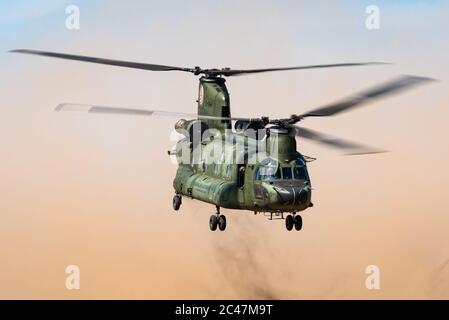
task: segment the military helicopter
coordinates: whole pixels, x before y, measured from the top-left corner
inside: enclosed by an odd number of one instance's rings
[[[270,218],[285,219],[285,226],[288,231],[302,229],[302,217],[297,213],[314,206],[311,201],[312,187],[306,164],[316,159],[303,155],[297,150],[296,137],[307,139],[332,147],[345,150],[347,154],[354,155],[378,153],[383,151],[333,137],[295,124],[310,117],[326,117],[342,113],[378,99],[433,80],[429,78],[405,75],[336,102],[285,118],[275,119],[263,116],[254,118],[231,117],[229,94],[225,82],[225,77],[229,77],[267,72],[374,65],[382,63],[347,63],[259,69],[234,69],[228,68],[216,69],[190,68],[115,60],[60,53],[23,49],[10,51],[57,58],[154,71],[176,71],[189,72],[199,77],[198,106],[197,113],[171,112],[161,110],[133,109],[106,106],[65,103],[58,105],[55,110],[82,110],[93,113],[151,116],[157,115],[190,118],[190,120],[181,119],[176,122],[175,128],[182,136],[174,149],[167,152],[178,160],[178,168],[173,183],[175,194],[173,198],[173,207],[176,212],[180,209],[183,197],[199,200],[216,206],[216,212],[210,216],[209,223],[210,230],[225,230],[227,225],[226,217],[220,213],[220,208],[247,210],[266,215]]]

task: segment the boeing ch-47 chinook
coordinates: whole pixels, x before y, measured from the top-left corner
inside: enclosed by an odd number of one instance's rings
[[[283,219],[286,212],[285,225],[287,230],[302,230],[302,217],[297,213],[313,206],[311,201],[312,189],[311,182],[307,169],[307,163],[315,159],[303,155],[297,150],[296,137],[317,141],[325,145],[345,150],[349,154],[364,154],[382,152],[365,146],[329,136],[295,125],[308,117],[318,117],[331,116],[354,108],[371,101],[432,80],[428,78],[412,76],[403,76],[342,100],[299,114],[294,114],[287,118],[273,119],[267,117],[251,118],[231,117],[229,94],[225,82],[225,77],[266,72],[370,65],[378,63],[352,63],[276,68],[237,70],[228,68],[220,69],[203,69],[199,67],[189,68],[114,60],[83,56],[31,50],[12,50],[15,52],[124,67],[155,71],[184,71],[199,76],[198,113],[173,112],[142,109],[129,109],[105,106],[70,104],[60,104],[55,110],[68,110],[82,108],[89,112],[148,116],[157,115],[194,118],[190,120],[181,119],[176,122],[175,129],[184,136],[168,154],[176,156],[179,165],[173,184],[175,191],[173,202],[173,210],[180,210],[183,196],[203,201],[216,206],[216,213],[209,218],[210,230],[226,230],[226,217],[220,214],[220,208],[248,210],[258,213],[267,213],[273,220],[273,215]]]

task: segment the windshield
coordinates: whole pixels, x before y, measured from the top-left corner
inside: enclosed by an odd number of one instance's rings
[[[291,180],[293,177],[292,172],[292,168],[290,167],[283,167],[282,170],[282,175],[284,180]]]
[[[279,166],[277,161],[271,158],[268,158],[262,161],[257,169],[255,177],[256,180],[273,180],[280,179],[281,174],[280,176]]]
[[[282,179],[287,180],[295,179],[298,180],[307,180],[307,171],[305,166],[297,166],[295,167],[285,167],[281,168],[282,174]]]
[[[278,162],[271,158],[267,158],[261,162],[259,166],[256,170],[255,176],[255,180],[293,180],[291,179],[300,180],[308,180],[308,175],[305,161],[300,158],[296,159],[296,165],[293,167],[290,166],[286,167],[280,167]]]
[[[295,179],[307,180],[307,174],[306,167],[304,166],[296,166],[293,171],[294,171],[294,175]]]

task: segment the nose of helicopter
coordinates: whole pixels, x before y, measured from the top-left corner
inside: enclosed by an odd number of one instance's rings
[[[309,206],[311,199],[311,189],[310,185],[306,182],[301,185],[297,185],[277,184],[273,186],[276,191],[278,195],[279,200],[279,204],[285,206],[298,206],[305,207]]]

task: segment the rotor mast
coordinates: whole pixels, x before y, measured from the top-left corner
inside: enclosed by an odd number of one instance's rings
[[[209,128],[213,128],[218,130],[223,134],[226,129],[231,129],[232,127],[231,121],[230,102],[229,93],[225,84],[226,80],[222,77],[210,76],[204,76],[199,79],[198,101],[198,117],[205,116],[201,120],[207,124]],[[215,117],[218,119],[213,119]]]

